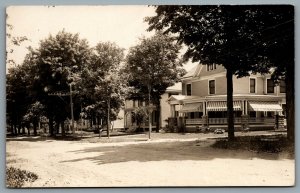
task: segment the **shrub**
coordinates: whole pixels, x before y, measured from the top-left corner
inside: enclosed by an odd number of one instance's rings
[[[23,186],[25,182],[34,182],[38,177],[37,175],[31,172],[25,171],[27,170],[21,170],[13,167],[9,167],[7,168],[6,169],[6,186],[10,188],[19,188]]]

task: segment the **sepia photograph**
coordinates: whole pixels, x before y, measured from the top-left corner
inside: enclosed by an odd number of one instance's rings
[[[286,4],[242,5],[213,5],[82,5],[34,6],[16,5],[6,7],[6,180],[6,188],[15,189],[24,188],[143,187],[295,187],[295,6]]]

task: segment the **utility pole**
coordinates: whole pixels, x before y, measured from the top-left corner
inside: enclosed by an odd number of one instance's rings
[[[71,115],[71,120],[72,134],[75,135],[74,119],[73,106],[72,91],[72,85],[70,82],[70,101]]]
[[[152,125],[152,115],[151,100],[151,91],[150,82],[148,85],[148,103],[149,107],[148,105],[149,113],[149,134],[148,138],[151,139]]]

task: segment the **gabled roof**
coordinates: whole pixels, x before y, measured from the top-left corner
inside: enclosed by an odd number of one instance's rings
[[[195,75],[195,71],[196,71],[198,65],[197,65],[194,67],[185,74],[182,78],[194,77],[193,76]]]
[[[207,79],[207,77],[212,76],[218,74],[225,76],[226,69],[221,65],[216,65],[216,69],[207,71],[207,66],[199,63],[198,65],[197,65],[189,71],[188,72],[187,74],[182,77],[182,80],[192,79],[196,78],[195,79],[203,78]]]
[[[199,64],[198,64],[195,66],[185,74],[182,78],[189,78],[197,76],[198,72],[199,73],[201,65]]]

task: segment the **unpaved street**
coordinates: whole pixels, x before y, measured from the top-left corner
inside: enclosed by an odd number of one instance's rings
[[[104,187],[149,186],[266,186],[286,186],[293,185],[295,173],[294,175],[295,162],[284,153],[275,154],[267,153],[259,153],[247,151],[216,149],[209,146],[215,141],[207,138],[204,134],[194,134],[182,136],[177,134],[171,135],[155,134],[153,140],[147,141],[145,135],[114,137],[110,141],[104,138],[93,143],[87,140],[77,141],[60,141],[38,138],[30,140],[22,138],[16,138],[7,141],[7,165],[27,170],[35,173],[39,176],[38,180],[30,184],[26,184],[27,187]]]

